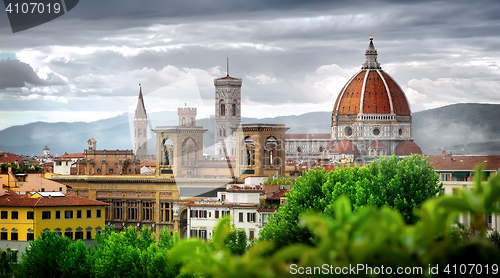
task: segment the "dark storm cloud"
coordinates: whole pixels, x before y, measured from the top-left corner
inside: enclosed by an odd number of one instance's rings
[[[59,78],[53,75],[46,79],[47,80],[40,79],[33,69],[29,64],[23,63],[18,60],[12,60],[9,59],[5,60],[0,60],[0,89],[25,87],[27,83],[38,86],[61,85],[65,83]]]
[[[90,110],[87,99],[136,96],[139,82],[143,83],[145,91],[149,92],[191,76],[195,77],[201,98],[211,103],[214,96],[213,79],[225,75],[225,60],[229,57],[231,75],[243,79],[242,100],[256,104],[309,103],[313,106],[333,102],[343,84],[361,67],[370,34],[374,36],[382,68],[390,73],[401,86],[408,90],[414,112],[449,100],[458,101],[477,96],[481,90],[490,90],[486,95],[492,102],[497,100],[499,72],[497,66],[500,62],[498,30],[500,26],[500,4],[495,1],[351,1],[250,1],[246,0],[204,1],[148,1],[114,0],[105,1],[83,0],[69,13],[42,26],[14,34],[5,25],[5,16],[0,13],[1,52],[15,53],[37,71],[44,67],[69,81],[52,94],[67,98],[65,106],[77,110]],[[30,105],[46,96],[41,92],[29,88],[21,92],[32,94]],[[54,109],[65,99],[48,99]]]

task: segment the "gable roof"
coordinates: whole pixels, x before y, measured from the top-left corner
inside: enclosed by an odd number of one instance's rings
[[[50,197],[30,198],[26,195],[12,194],[6,194],[0,197],[0,207],[49,207],[72,206],[103,206],[107,205],[106,203],[85,198],[74,196],[54,197]]]
[[[485,164],[485,170],[500,170],[500,155],[435,155],[428,155],[430,162],[436,170],[474,170],[477,165],[481,163]]]

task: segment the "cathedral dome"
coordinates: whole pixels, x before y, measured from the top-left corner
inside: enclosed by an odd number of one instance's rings
[[[407,140],[405,140],[396,147],[396,149],[395,154],[399,156],[407,156],[413,154],[422,154],[421,148],[415,143],[411,141]]]
[[[368,49],[366,51],[366,61],[363,65],[361,70],[352,77],[345,85],[338,96],[334,106],[333,113],[334,116],[344,115],[375,114],[389,114],[400,116],[411,116],[411,112],[409,104],[404,92],[394,79],[381,69],[380,65],[377,61],[377,51],[374,47],[373,42],[373,38],[371,37]]]
[[[352,143],[346,140],[344,140],[335,144],[333,148],[330,151],[330,153],[341,154],[352,154],[356,155],[359,154],[357,147]]]

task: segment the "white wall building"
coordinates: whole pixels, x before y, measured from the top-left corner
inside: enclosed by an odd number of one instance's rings
[[[219,192],[217,198],[198,200],[187,204],[188,208],[188,216],[187,225],[189,238],[196,237],[207,240],[213,236],[213,232],[220,219],[226,216],[230,216],[231,222],[237,229],[245,231],[249,241],[258,236],[259,229],[263,226],[259,226],[259,212],[257,211],[260,205],[260,197],[264,195],[264,191],[260,185],[256,186],[242,185],[228,185],[226,192]]]

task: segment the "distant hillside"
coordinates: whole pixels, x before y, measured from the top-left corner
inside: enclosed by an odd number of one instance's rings
[[[487,142],[500,141],[500,105],[496,104],[455,104],[447,106],[419,112],[413,114],[414,136],[415,143],[417,143],[425,153],[434,153],[438,150],[445,149],[449,150],[453,146],[465,144],[476,143],[466,148],[460,148],[460,153],[469,154],[476,154],[495,153],[500,154],[500,150],[498,144],[492,143],[483,144]],[[485,149],[484,146],[490,146]]]
[[[442,149],[451,150],[455,153],[472,154],[500,154],[500,105],[494,104],[455,104],[439,108],[413,113],[414,135],[415,141],[425,153],[440,153]],[[14,126],[0,131],[0,150],[27,155],[41,155],[44,146],[48,145],[53,155],[67,153],[82,152],[87,146],[86,141],[90,138],[95,138],[98,142],[97,149],[133,149],[133,138],[131,134],[133,117],[125,113],[116,117],[87,123],[82,122],[66,123],[51,123],[39,122],[18,126]],[[331,112],[313,112],[297,116],[284,116],[260,119],[252,118],[242,118],[242,123],[269,123],[284,124],[292,128],[286,133],[330,133]],[[158,112],[149,114],[150,122],[150,127],[178,125],[177,112]],[[197,125],[209,129],[204,135],[204,143],[207,153],[213,153],[214,136],[213,129],[215,122],[213,117],[197,120]],[[148,152],[154,154],[155,142],[154,133],[149,133]]]

